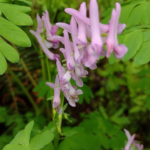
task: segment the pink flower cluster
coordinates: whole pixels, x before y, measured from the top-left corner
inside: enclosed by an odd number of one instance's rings
[[[89,73],[85,69],[85,67],[89,68],[93,70],[97,68],[97,62],[101,56],[105,56],[109,58],[112,52],[116,58],[120,59],[124,56],[128,49],[124,44],[119,45],[117,37],[117,34],[121,34],[126,26],[125,24],[119,24],[119,19],[121,11],[121,7],[119,3],[116,3],[116,9],[113,8],[111,18],[108,24],[101,24],[99,18],[99,12],[98,7],[97,0],[91,0],[89,8],[89,19],[87,16],[87,11],[85,1],[80,6],[79,11],[71,8],[66,8],[65,12],[71,15],[71,19],[70,24],[62,23],[57,23],[53,27],[50,22],[48,12],[46,11],[41,18],[37,15],[38,26],[36,32],[32,31],[31,32],[37,39],[47,57],[52,60],[56,60],[57,70],[58,68],[58,74],[56,77],[55,84],[47,83],[50,87],[54,89],[54,94],[53,107],[61,114],[60,101],[60,91],[61,89],[70,105],[74,107],[76,106],[76,103],[79,99],[78,95],[83,94],[81,90],[71,85],[70,80],[71,78],[75,80],[77,85],[82,88],[83,84],[82,77],[84,77]],[[59,55],[53,53],[47,48],[58,48],[60,42],[65,46],[59,50],[63,53],[66,62],[66,68],[62,67]],[[64,36],[57,36],[56,33],[59,26],[65,30],[63,32]],[[43,23],[46,31],[46,39],[43,41],[41,36],[44,32],[43,27]],[[104,49],[105,44],[108,50]]]
[[[143,145],[136,142],[138,141],[134,140],[135,136],[135,134],[134,134],[131,136],[128,130],[124,129],[125,132],[127,137],[128,141],[124,149],[125,150],[132,150],[131,146],[132,147],[134,147],[134,149],[141,150],[143,150]]]

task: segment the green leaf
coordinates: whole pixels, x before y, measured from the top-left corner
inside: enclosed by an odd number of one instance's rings
[[[11,2],[11,0],[0,0],[0,3],[7,3]]]
[[[79,88],[83,91],[83,94],[81,95],[79,95],[79,101],[80,105],[83,101],[84,98],[85,100],[89,105],[90,101],[90,98],[94,98],[94,94],[93,93],[89,87],[89,85],[88,87],[85,83],[83,86],[84,87]]]
[[[68,105],[68,103],[66,103],[63,107],[63,113],[65,111]]]
[[[7,9],[16,10],[23,13],[27,13],[31,11],[31,8],[30,7],[15,5],[2,3],[0,6],[0,10],[4,8]]]
[[[150,30],[143,32],[143,42],[145,42],[150,41]]]
[[[148,63],[150,60],[150,41],[146,42],[144,42],[141,47],[140,50],[139,50],[134,58],[134,63],[137,65],[142,65]]]
[[[134,26],[140,23],[142,18],[142,13],[141,13],[143,10],[143,5],[139,5],[135,7],[131,13],[131,14],[128,19],[127,22],[127,28],[132,27],[130,26]]]
[[[111,53],[111,54],[108,60],[109,60],[109,64],[112,64],[110,65],[114,64],[117,59],[115,57],[113,53]]]
[[[6,60],[0,51],[0,75],[1,75],[5,72],[7,68],[7,64]]]
[[[39,92],[37,96],[40,97],[42,97],[46,95],[47,99],[52,98],[52,96],[50,94],[50,88],[46,83],[46,81],[42,81],[32,90],[35,92]]]
[[[54,96],[50,96],[52,97],[47,98],[48,101],[51,100],[55,99],[54,98]]]
[[[126,23],[128,18],[129,18],[129,16],[131,12],[135,6],[134,4],[131,5],[123,6],[121,11],[121,15],[119,21],[122,23]]]
[[[125,55],[122,60],[125,61],[129,60],[130,59],[134,56],[141,46],[142,45],[143,37],[142,32],[140,30],[136,30],[130,33],[125,36],[124,41],[123,43],[128,47],[128,51]]]
[[[18,133],[15,137],[10,143],[13,144],[21,144],[24,148],[28,148],[29,144],[30,137],[31,131],[33,127],[34,123],[32,120],[31,122],[26,125],[25,129],[18,132]]]
[[[54,150],[54,147],[52,143],[49,144],[42,149],[43,150]]]
[[[20,145],[13,144],[9,144],[7,145],[2,149],[5,150],[27,150],[25,149]]]
[[[13,63],[15,63],[19,62],[19,56],[16,50],[8,44],[0,37],[0,51],[6,59]]]
[[[1,17],[0,18],[0,35],[2,36],[9,41],[19,46],[26,47],[30,47],[31,45],[30,39],[28,37],[25,32],[21,30],[21,29],[10,22],[6,20]]]
[[[48,130],[44,132],[38,135],[37,135],[31,139],[30,144],[30,150],[41,150],[41,149],[52,141],[54,137],[54,134],[50,131]]]
[[[150,3],[143,3],[145,4],[141,4],[143,8],[142,17],[141,21],[143,25],[144,24],[149,24],[150,22],[150,14],[149,16],[150,12]]]
[[[69,119],[69,117],[70,115],[66,113],[63,113],[64,118],[70,122],[71,122],[73,121]]]
[[[59,145],[58,150],[71,150],[67,142],[62,141]]]
[[[33,23],[31,17],[23,12],[22,13],[22,9],[27,10],[24,12],[28,11],[27,12],[31,10],[30,7],[20,6],[19,5],[5,4],[4,3],[0,5],[0,9],[8,20],[17,25],[32,25]]]
[[[17,0],[17,4],[21,4],[19,3],[23,4],[22,3],[26,4],[30,6],[32,5],[32,2],[31,2],[27,0]]]

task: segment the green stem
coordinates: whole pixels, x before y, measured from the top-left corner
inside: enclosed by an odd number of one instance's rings
[[[58,148],[59,141],[60,137],[61,134],[62,136],[61,124],[62,126],[62,119],[63,111],[62,114],[58,114],[56,119],[55,124],[57,128],[57,130],[55,130],[55,134],[54,145],[55,150],[59,149]],[[63,110],[64,100],[64,96],[62,92],[61,93],[61,104],[60,106]]]
[[[45,63],[44,58],[40,58],[41,62],[42,74],[43,79],[45,82],[46,78],[46,74]],[[41,48],[40,49],[40,54],[42,57],[43,53],[43,52]],[[45,57],[46,57],[46,56],[45,55]]]
[[[48,77],[48,81],[51,82],[51,75],[50,68],[49,61],[46,55],[45,62],[46,60],[47,73]],[[49,106],[49,102],[47,102],[46,107],[49,120],[50,118],[50,113]],[[52,95],[52,89],[50,87],[50,95]],[[53,100],[52,103],[53,104]],[[52,106],[53,106],[54,105],[52,105]]]
[[[61,135],[62,133],[61,127],[62,123],[62,119],[63,111],[61,115],[60,113],[58,117],[59,121],[58,125],[58,129],[60,133]],[[61,93],[61,107],[63,110],[64,100],[64,96],[62,92]]]
[[[25,93],[33,107],[34,108],[37,115],[39,114],[39,110],[37,106],[32,97],[26,88],[22,83],[21,81],[15,74],[11,69],[9,66],[8,69],[9,73],[13,76],[13,78],[18,84],[23,91]]]
[[[18,107],[15,95],[15,91],[14,93],[12,82],[9,76],[8,69],[6,73],[8,78],[8,83],[10,90],[11,95],[13,99],[15,106],[16,113],[20,112],[18,111]]]
[[[24,58],[20,58],[20,61],[27,75],[34,87],[38,86],[37,85],[31,74],[26,65],[23,59]],[[18,50],[14,44],[10,44],[14,47],[14,50],[15,48],[18,53],[20,52]],[[19,55],[20,55],[20,54],[19,53]]]

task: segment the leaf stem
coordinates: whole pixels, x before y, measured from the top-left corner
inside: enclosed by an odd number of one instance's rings
[[[37,84],[31,75],[30,71],[28,69],[23,59],[21,58],[20,57],[20,61],[27,75],[34,87],[38,86],[37,85]],[[16,50],[18,52],[19,54],[19,52],[14,44],[11,44]]]

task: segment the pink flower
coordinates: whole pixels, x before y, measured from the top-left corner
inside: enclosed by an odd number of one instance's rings
[[[116,9],[117,10],[113,9],[111,18],[110,23],[110,27],[109,32],[106,43],[107,47],[107,52],[106,57],[109,58],[112,52],[113,52],[116,58],[121,59],[125,54],[128,50],[128,48],[123,44],[119,45],[118,43],[117,34],[117,29],[119,25],[119,30],[120,30],[119,32],[126,27],[125,26],[125,25],[120,26],[119,24],[118,26],[119,20],[119,19],[121,11],[121,7],[119,3],[116,3]]]
[[[64,32],[65,46],[65,50],[67,62],[67,68],[69,71],[74,69],[75,67],[75,63],[74,58],[73,54],[74,56],[73,52],[70,42],[68,33],[65,29],[64,31],[63,34]]]
[[[86,24],[83,22],[79,20],[78,23],[78,37],[77,35],[78,42],[76,42],[80,45],[81,44],[82,45],[86,45],[87,44],[86,31]],[[86,17],[86,4],[84,1],[80,6],[79,12],[81,12],[79,13]]]
[[[92,48],[95,52],[98,56],[99,55],[102,49],[103,44],[102,41],[100,34],[102,33],[100,33],[99,22],[99,16],[98,5],[96,0],[91,0],[90,3],[89,13],[90,17],[91,33],[91,44]]]
[[[62,108],[60,106],[60,101],[61,103],[60,98],[60,92],[59,81],[59,77],[60,76],[56,75],[55,84],[48,82],[46,82],[47,85],[54,89],[54,95],[53,104],[53,108],[57,110],[60,115],[62,112]]]
[[[36,32],[41,33],[43,33],[43,22],[39,15],[37,13],[37,17],[36,17],[38,24],[36,31]]]
[[[134,134],[131,136],[128,130],[124,129],[125,133],[127,137],[128,141],[124,149],[125,150],[131,150],[132,143],[134,147],[138,149],[136,150],[142,150],[143,149],[143,145],[141,145],[137,143],[136,142],[134,139],[135,138],[135,134]]]
[[[58,54],[54,54],[50,51],[48,49],[45,44],[44,44],[40,35],[40,34],[31,30],[30,31],[37,39],[39,43],[43,50],[43,51],[51,61],[52,60],[60,59],[60,56]]]
[[[47,40],[51,42],[52,44],[53,42],[53,48],[58,48],[59,44],[59,41],[54,39],[53,38],[54,34],[55,36],[58,29],[58,27],[56,25],[52,26],[50,22],[49,15],[48,11],[46,9],[45,13],[43,13],[42,19],[44,22],[44,24],[46,31]]]

